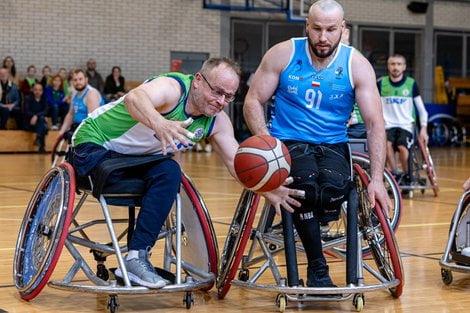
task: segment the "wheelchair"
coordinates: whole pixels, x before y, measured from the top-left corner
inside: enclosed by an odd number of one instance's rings
[[[127,237],[127,242],[131,238],[135,223],[135,209],[140,206],[144,183],[141,179],[125,179],[118,183],[110,186],[105,184],[107,175],[117,169],[136,166],[156,161],[160,156],[145,156],[106,160],[99,166],[95,181],[76,177],[72,166],[66,161],[52,168],[45,174],[35,190],[26,210],[19,232],[14,258],[13,280],[22,300],[33,300],[45,286],[66,290],[108,295],[108,312],[116,312],[119,306],[118,295],[182,292],[184,305],[189,309],[194,303],[193,292],[197,290],[207,291],[214,285],[218,267],[218,250],[216,237],[209,213],[201,196],[188,176],[183,173],[180,191],[165,224],[157,238],[164,242],[162,268],[156,268],[159,275],[171,282],[161,289],[149,289],[145,287],[131,285],[123,260],[123,253],[127,251],[127,244],[120,243]],[[49,281],[64,246],[70,253],[74,262],[61,280]],[[90,219],[79,224],[79,212],[86,211],[80,218],[84,220],[89,216],[85,202],[90,195],[96,198],[100,205],[103,217]],[[128,208],[129,218],[112,219],[109,206],[123,206]],[[113,276],[115,268],[107,268],[105,264],[108,256],[113,256],[114,264],[122,269],[123,279]],[[119,223],[124,230],[117,234],[116,227]],[[91,235],[101,235],[107,238],[93,239]],[[90,256],[82,252],[86,250],[90,251],[94,259]],[[91,262],[97,265],[95,271]],[[76,193],[80,198],[75,201]],[[93,205],[95,201],[86,201]],[[101,232],[95,228],[101,226]]]
[[[72,130],[67,132],[63,134],[65,135],[58,137],[52,149],[51,154],[51,166],[52,168],[60,164],[66,160],[66,157],[70,150],[71,144],[71,139],[73,134]]]
[[[259,196],[248,190],[243,190],[230,226],[221,257],[217,285],[219,298],[224,298],[232,285],[278,294],[275,301],[281,313],[285,310],[288,301],[298,302],[321,301],[338,301],[351,300],[357,311],[361,311],[364,305],[364,293],[387,288],[393,297],[397,298],[402,294],[404,283],[404,273],[398,248],[390,222],[385,216],[378,202],[375,207],[371,207],[367,195],[367,188],[369,181],[369,176],[358,163],[352,161],[352,178],[354,187],[350,191],[347,202],[343,204],[339,220],[325,233],[321,232],[324,253],[339,260],[346,260],[345,282],[344,286],[322,288],[304,287],[303,280],[299,278],[296,251],[305,251],[297,238],[291,214],[283,209],[281,221],[276,223],[274,209],[267,203],[261,205]],[[286,262],[286,276],[282,275],[276,260],[276,255],[284,251]],[[267,280],[269,275],[264,275],[267,270],[271,271],[274,282],[271,284],[261,283]],[[262,210],[255,229],[253,226],[259,206]],[[249,240],[252,246],[246,248]]]
[[[409,152],[408,165],[408,171],[407,175],[409,180],[405,181],[405,175],[403,175],[398,179],[398,183],[401,189],[409,191],[409,197],[413,197],[413,190],[420,190],[423,195],[426,189],[432,189],[434,196],[437,197],[439,192],[439,188],[434,164],[428,147],[420,140],[415,140]]]
[[[452,272],[470,273],[470,191],[466,191],[461,197],[455,211],[451,222],[448,239],[444,253],[440,260],[441,273],[441,277],[444,284],[449,285],[453,282],[453,276]]]

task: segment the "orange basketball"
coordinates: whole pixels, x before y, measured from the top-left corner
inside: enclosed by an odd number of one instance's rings
[[[290,155],[286,146],[278,139],[268,135],[257,135],[249,138],[240,144],[239,148],[235,156],[234,165],[236,174],[241,183],[249,190],[263,192],[275,189],[284,183],[290,172],[291,162]]]

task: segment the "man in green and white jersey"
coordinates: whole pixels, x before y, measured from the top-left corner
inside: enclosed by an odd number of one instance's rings
[[[387,135],[387,161],[389,168],[395,175],[399,173],[395,159],[395,151],[399,152],[402,169],[406,174],[408,171],[408,165],[409,149],[413,143],[413,129],[415,121],[415,106],[419,115],[420,127],[418,140],[422,140],[425,145],[428,141],[427,127],[428,115],[426,110],[417,85],[414,79],[404,74],[406,67],[406,61],[403,55],[396,54],[389,57],[387,63],[389,75],[381,78],[377,84],[380,92]]]
[[[97,166],[105,160],[122,155],[153,155],[175,153],[190,148],[204,138],[208,139],[227,167],[231,174],[235,177],[233,162],[238,145],[235,139],[232,124],[227,114],[223,111],[234,98],[239,84],[240,67],[228,58],[211,58],[204,63],[200,71],[193,75],[186,75],[179,73],[170,73],[154,76],[121,98],[97,109],[80,124],[73,136],[73,163],[78,176],[93,175]],[[125,259],[127,271],[132,282],[151,288],[162,288],[166,282],[156,272],[148,259],[149,251],[153,246],[176,197],[181,181],[181,171],[178,163],[173,158],[165,158],[155,163],[139,168],[133,168],[131,172],[114,173],[106,182],[110,184],[124,176],[132,175],[144,179],[146,186],[134,233],[129,244],[129,252]],[[291,205],[296,206],[301,204],[290,196],[299,195],[298,191],[281,186],[273,192],[263,194],[273,205],[291,209]],[[117,269],[115,275],[122,276],[121,269]]]

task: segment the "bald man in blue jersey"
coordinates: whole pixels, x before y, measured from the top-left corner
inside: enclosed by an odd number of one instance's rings
[[[301,201],[301,207],[289,211],[293,213],[293,220],[306,252],[308,261],[307,272],[307,287],[334,287],[322,250],[320,223],[338,219],[341,205],[345,200],[350,189],[350,174],[349,153],[347,143],[346,126],[356,100],[366,126],[371,163],[372,178],[368,188],[369,200],[373,206],[377,200],[390,211],[391,204],[382,181],[385,158],[385,131],[380,97],[376,85],[376,79],[372,66],[358,51],[341,43],[342,32],[345,27],[344,12],[340,4],[333,0],[320,0],[311,5],[306,21],[306,38],[295,38],[279,43],[267,51],[255,73],[244,104],[244,116],[251,131],[255,134],[270,134],[280,139],[288,146],[292,159],[291,176],[295,179],[291,187],[306,191],[307,198]],[[264,116],[263,104],[275,94],[275,112],[271,130],[267,129]]]

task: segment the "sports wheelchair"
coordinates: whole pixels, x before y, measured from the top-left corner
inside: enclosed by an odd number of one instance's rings
[[[209,290],[215,282],[218,266],[218,250],[216,237],[208,211],[201,196],[189,178],[183,173],[180,191],[165,224],[157,238],[164,239],[163,258],[163,268],[156,268],[158,274],[171,283],[161,289],[149,289],[145,287],[130,285],[122,254],[127,251],[127,244],[122,244],[120,240],[130,240],[135,225],[135,209],[140,206],[141,196],[144,189],[143,180],[127,178],[116,184],[110,186],[105,184],[107,175],[117,169],[142,165],[157,161],[160,156],[146,156],[115,159],[104,161],[98,168],[95,180],[76,177],[72,166],[66,161],[52,168],[46,173],[38,185],[29,203],[21,225],[15,251],[13,275],[15,285],[22,299],[31,300],[36,297],[47,284],[51,287],[66,290],[108,295],[108,310],[115,313],[119,307],[118,294],[146,294],[180,292],[184,293],[183,300],[187,309],[194,303],[193,290]],[[56,265],[64,245],[75,260],[62,280],[49,281]],[[90,215],[85,204],[90,194],[99,201],[103,217],[79,223]],[[109,206],[128,206],[129,218],[112,219]],[[105,262],[108,256],[114,256],[116,260],[113,265],[119,266],[123,273],[123,280],[113,276],[115,268],[106,268]],[[85,254],[79,247],[87,249],[92,253],[94,260]],[[119,224],[124,224],[122,232],[117,235],[115,227]],[[103,230],[94,229],[100,225],[106,225],[107,233]],[[90,261],[97,265],[95,272],[89,264]],[[100,234],[100,241],[91,238]],[[79,200],[75,201],[75,194],[79,195]]]
[[[365,292],[383,289],[389,289],[393,297],[397,298],[402,294],[404,283],[404,274],[399,251],[390,222],[385,216],[379,202],[375,207],[371,207],[367,195],[369,176],[358,163],[351,159],[353,187],[348,197],[348,201],[343,204],[339,220],[328,224],[328,231],[321,233],[324,253],[340,260],[345,260],[346,272],[345,285],[338,287],[329,287],[325,288],[305,287],[303,281],[299,276],[296,251],[305,251],[296,236],[291,214],[282,209],[282,220],[275,223],[274,209],[266,202],[263,207],[256,228],[252,228],[260,202],[260,197],[252,192],[245,190],[242,193],[229,229],[221,257],[217,285],[219,298],[224,298],[232,285],[276,293],[276,304],[281,312],[285,310],[288,300],[296,302],[321,301],[341,301],[352,299],[354,307],[359,311],[363,309]],[[276,255],[284,251],[287,277],[282,275],[276,260]],[[269,269],[274,279],[272,284],[263,283],[270,278],[263,274]],[[247,243],[251,239],[251,246],[246,251]],[[238,272],[238,281],[234,279]]]
[[[65,133],[64,134],[64,135],[58,138],[57,139],[55,143],[51,152],[51,161],[52,165],[51,166],[52,168],[60,164],[65,161],[71,147],[71,140],[73,133],[73,131],[69,131]]]
[[[455,211],[451,222],[448,240],[446,246],[444,253],[440,261],[441,271],[441,277],[444,284],[449,285],[452,283],[453,279],[452,271],[466,273],[470,273],[470,191],[466,191],[461,197]]]
[[[434,164],[429,150],[427,145],[424,144],[421,140],[417,139],[417,132],[415,131],[413,143],[409,150],[408,167],[408,172],[400,176],[397,181],[401,189],[408,192],[409,197],[413,197],[413,190],[420,190],[423,195],[426,189],[432,189],[434,196],[438,197],[439,189]]]

